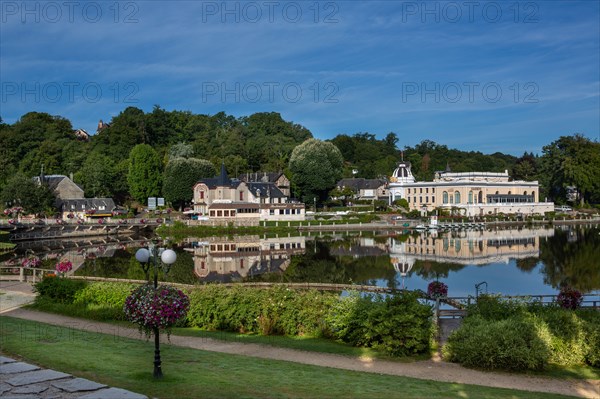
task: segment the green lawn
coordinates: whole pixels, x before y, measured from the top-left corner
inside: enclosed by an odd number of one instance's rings
[[[19,357],[27,361],[110,385],[146,394],[150,397],[169,398],[414,398],[517,398],[537,399],[560,398],[564,396],[458,384],[443,383],[406,378],[348,371],[304,365],[287,362],[208,352],[165,345],[161,345],[164,379],[156,382],[152,377],[153,343],[149,342],[75,330],[69,328],[0,316],[0,349],[5,355]]]
[[[293,349],[316,352],[337,354],[356,357],[363,357],[403,362],[409,362],[429,359],[430,355],[423,355],[403,358],[391,357],[369,348],[351,346],[347,344],[326,339],[308,337],[272,336],[253,335],[219,331],[206,331],[190,327],[188,328],[173,328],[174,335],[210,338],[218,340],[260,344]],[[62,304],[49,301],[40,300],[26,307],[31,309],[68,316],[101,321],[126,327],[136,327],[129,322],[123,321],[106,320],[104,310],[77,304]],[[600,369],[585,365],[569,367],[550,366],[547,370],[540,372],[528,372],[523,374],[535,376],[542,376],[561,379],[600,379]]]

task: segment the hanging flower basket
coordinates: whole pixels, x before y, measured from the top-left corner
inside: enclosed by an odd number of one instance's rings
[[[446,297],[448,292],[448,287],[445,283],[437,281],[432,281],[434,282],[429,283],[427,293],[429,297],[434,298]]]
[[[126,300],[124,306],[124,312],[128,320],[138,325],[140,330],[144,332],[148,338],[155,328],[166,331],[170,335],[171,327],[179,320],[186,316],[190,304],[189,299],[182,291],[173,287],[164,285],[158,286],[155,290],[152,285],[147,284],[133,290]]]
[[[562,308],[574,310],[578,308],[581,304],[583,300],[583,296],[581,292],[570,287],[563,287],[557,297],[556,301]]]
[[[73,266],[71,261],[66,260],[68,261],[62,261],[56,264],[55,269],[58,274],[63,275],[68,272],[71,271]]]

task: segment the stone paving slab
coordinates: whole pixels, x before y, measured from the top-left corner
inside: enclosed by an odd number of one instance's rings
[[[54,387],[70,393],[76,392],[93,391],[98,390],[102,388],[106,388],[107,385],[102,384],[82,378],[76,378],[68,380],[55,382],[51,384]]]
[[[13,362],[9,363],[0,365],[0,374],[10,374],[19,373],[41,369],[38,367],[30,364],[19,362]]]
[[[107,386],[87,379],[74,377],[69,374],[47,369],[41,369],[37,366],[15,360],[4,356],[0,356],[0,370],[0,398],[5,399],[79,399],[83,398],[90,399],[148,399],[147,396],[122,389]]]
[[[27,385],[19,387],[16,388],[11,391],[11,394],[38,394],[45,391],[49,388],[47,384],[34,384],[30,385]]]
[[[148,399],[145,395],[138,394],[136,393],[118,388],[108,388],[91,393],[80,397],[80,399]]]
[[[13,363],[17,361],[14,359],[2,356],[0,356],[0,365],[8,363]]]
[[[10,391],[13,387],[5,383],[1,382],[0,383],[0,396],[3,397],[2,395],[6,392]]]
[[[39,370],[22,373],[18,374],[13,377],[8,379],[6,382],[13,386],[19,386],[54,380],[69,377],[72,375],[48,369],[43,370]]]

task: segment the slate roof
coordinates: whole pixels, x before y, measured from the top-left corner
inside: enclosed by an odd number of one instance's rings
[[[257,197],[264,198],[270,197],[271,198],[284,198],[285,196],[281,190],[273,183],[258,183],[250,182],[246,183],[248,187],[250,192]]]
[[[379,179],[350,178],[348,179],[344,179],[340,180],[337,184],[338,187],[348,187],[352,188],[356,190],[371,189],[377,189],[382,186],[386,184],[385,180]]]
[[[43,177],[45,182],[52,191],[54,191],[61,182],[65,179],[71,180],[66,176],[64,175],[44,175]],[[36,176],[33,178],[35,182],[39,184],[40,180],[40,176]],[[77,187],[82,188],[77,185],[77,184],[73,182]]]
[[[71,211],[71,205],[74,205],[75,207],[74,211],[78,211],[94,209],[98,210],[102,206],[104,206],[104,211],[108,212],[112,212],[116,207],[114,202],[112,198],[86,198],[84,199],[65,199],[61,200],[59,208],[64,212]]]
[[[199,180],[198,183],[203,183],[207,185],[209,189],[214,189],[217,187],[227,187],[236,188],[240,185],[240,181],[236,179],[230,179],[226,171],[224,164],[221,165],[221,170],[219,175],[213,178],[207,178]]]
[[[264,183],[269,182],[274,183],[284,174],[281,172],[255,172],[253,173],[246,173],[238,176],[238,179],[245,182],[262,182]]]

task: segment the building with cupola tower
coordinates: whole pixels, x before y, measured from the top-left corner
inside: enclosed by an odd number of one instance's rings
[[[541,214],[554,211],[554,204],[550,202],[539,202],[539,183],[535,181],[512,180],[506,170],[502,173],[486,172],[473,172],[453,173],[447,165],[446,171],[436,171],[433,181],[416,181],[412,173],[410,162],[402,160],[392,174],[388,188],[390,204],[399,199],[406,199],[410,210],[419,210],[424,214],[435,209],[444,209],[465,216],[480,216],[496,214]]]

